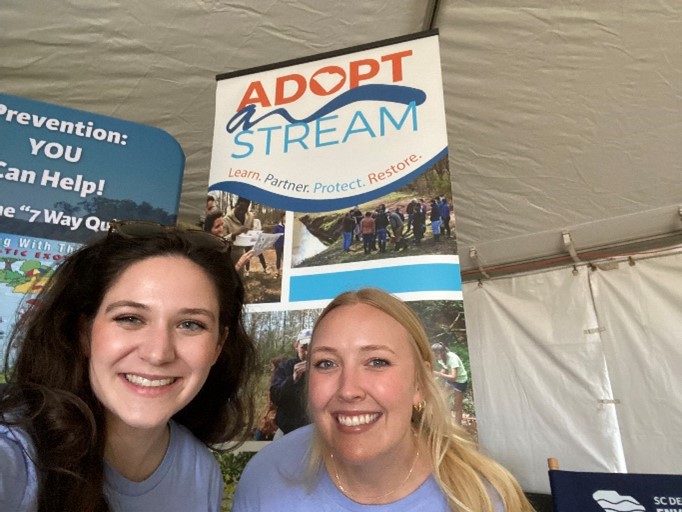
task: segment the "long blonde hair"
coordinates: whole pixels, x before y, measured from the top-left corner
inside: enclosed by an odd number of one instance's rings
[[[325,316],[338,307],[357,304],[367,304],[390,316],[404,327],[409,335],[416,360],[423,363],[417,365],[417,383],[423,394],[425,403],[422,412],[413,416],[413,427],[429,448],[434,477],[444,494],[452,511],[467,512],[492,512],[496,511],[491,495],[491,490],[498,495],[507,512],[533,512],[532,507],[514,477],[501,465],[479,452],[478,447],[463,428],[454,424],[443,388],[436,380],[431,369],[434,362],[428,339],[421,322],[410,307],[399,299],[379,289],[366,288],[355,291],[345,292],[336,297],[321,313],[314,326],[311,344],[314,344],[316,329]],[[321,466],[323,447],[319,434],[315,430],[310,456],[310,472]]]

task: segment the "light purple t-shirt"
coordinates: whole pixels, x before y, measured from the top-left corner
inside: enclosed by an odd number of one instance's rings
[[[105,493],[113,512],[147,512],[159,510],[166,512],[219,512],[222,498],[223,482],[219,467],[213,455],[183,426],[171,421],[169,447],[160,465],[151,476],[142,482],[134,482],[124,478],[105,462]],[[37,484],[35,468],[29,456],[34,448],[21,431],[0,425],[0,511],[33,512],[37,510]]]
[[[336,512],[340,511],[359,512],[412,512],[417,511],[440,512],[450,512],[445,496],[432,476],[411,494],[392,503],[380,505],[365,505],[354,502],[339,491],[330,478],[326,470],[321,470],[318,480],[311,486],[305,484],[305,474],[307,467],[312,430],[312,424],[298,429],[273,442],[264,448],[249,461],[238,483],[233,505],[232,512],[262,512],[285,511],[308,512]],[[496,502],[498,512],[504,512],[501,504]]]

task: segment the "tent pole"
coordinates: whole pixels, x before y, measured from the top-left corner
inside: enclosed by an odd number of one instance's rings
[[[436,24],[439,12],[440,4],[440,0],[430,0],[427,9],[426,24],[425,22],[424,30],[430,30],[434,29]]]

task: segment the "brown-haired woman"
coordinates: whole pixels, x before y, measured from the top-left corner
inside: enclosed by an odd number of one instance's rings
[[[253,418],[250,379],[254,365],[254,346],[242,327],[243,288],[230,259],[225,257],[227,246],[223,240],[201,231],[185,231],[151,223],[113,223],[108,236],[85,246],[67,257],[52,276],[38,303],[12,333],[9,384],[0,404],[0,510],[60,511],[108,511],[157,510],[170,511],[219,510],[223,485],[219,468],[206,446],[234,439],[249,431]]]

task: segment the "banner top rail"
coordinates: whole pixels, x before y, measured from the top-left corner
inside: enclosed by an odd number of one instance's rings
[[[216,74],[216,81],[218,81],[272,70],[284,67],[340,56],[361,51],[418,39],[440,34],[437,28],[430,30],[413,33],[363,44],[355,46],[288,60],[226,73]]]

